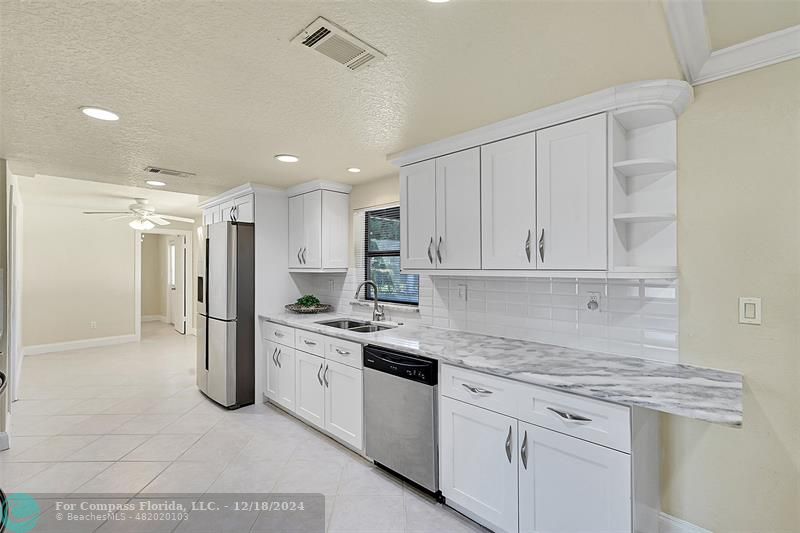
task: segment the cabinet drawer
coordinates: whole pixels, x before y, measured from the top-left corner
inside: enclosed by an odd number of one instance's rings
[[[630,411],[628,407],[600,401],[520,383],[516,390],[518,398],[517,413],[518,419],[543,427],[630,454]]]
[[[515,393],[516,383],[509,380],[453,366],[442,365],[441,388],[443,395],[459,400],[463,402],[481,407],[516,418],[516,400]]]
[[[295,347],[295,333],[293,328],[270,322],[264,322],[262,331],[264,339],[281,344],[290,347]]]
[[[324,351],[326,359],[336,361],[351,367],[359,368],[363,368],[362,349],[362,344],[329,337],[325,337]]]
[[[319,356],[324,356],[324,348],[326,337],[315,333],[301,330],[295,330],[295,345],[296,349]]]

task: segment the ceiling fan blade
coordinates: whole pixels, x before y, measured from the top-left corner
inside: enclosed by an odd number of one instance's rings
[[[115,214],[120,214],[118,215],[126,214],[130,214],[130,211],[84,211],[83,214],[91,215],[102,214],[108,214],[106,215]]]
[[[195,221],[194,219],[169,215],[157,215],[160,217],[164,219],[189,223],[194,223]]]
[[[169,225],[169,222],[163,218],[159,215],[151,215],[146,217],[146,219],[151,221],[160,226]]]
[[[112,221],[133,217],[135,218],[135,215],[131,214],[132,213],[127,213],[127,214],[116,216],[106,219],[106,221]]]

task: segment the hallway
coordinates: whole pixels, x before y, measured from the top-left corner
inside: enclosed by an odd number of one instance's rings
[[[324,493],[328,531],[476,531],[480,528],[449,509],[443,508],[339,445],[282,412],[263,404],[232,411],[222,410],[195,390],[195,337],[176,334],[170,325],[154,322],[143,324],[143,342],[25,358],[22,397],[14,406],[12,422],[12,449],[0,453],[0,486],[6,493],[57,494],[110,493],[124,501],[138,495],[197,493]],[[248,524],[177,525],[174,531],[259,531],[266,523],[253,513]],[[77,523],[75,531],[119,531],[120,523]],[[53,509],[45,509],[36,531],[63,531],[63,525],[48,519]]]

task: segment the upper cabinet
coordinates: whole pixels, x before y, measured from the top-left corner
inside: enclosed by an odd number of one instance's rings
[[[658,80],[621,85],[393,155],[388,158],[401,167],[401,268],[407,271],[426,271],[432,274],[589,277],[598,278],[676,278],[676,119],[692,99],[691,86],[678,80]]]
[[[425,161],[403,168],[401,174],[401,267],[408,269],[480,269],[480,218],[475,216],[480,212],[480,151],[476,148],[452,154],[429,161]]]
[[[256,193],[267,189],[260,186],[249,184],[233,189],[202,204],[202,217],[204,225],[227,221],[235,221],[251,223],[255,223],[255,213]]]
[[[536,203],[537,235],[536,246],[539,268],[550,270],[603,270],[607,269],[606,208],[606,115],[602,114],[552,127],[536,132],[537,161],[536,170]]]
[[[289,192],[289,218],[288,251],[290,271],[305,272],[321,272],[346,271],[348,264],[349,202],[349,186],[337,185],[337,190],[329,190],[317,182],[293,188]]]

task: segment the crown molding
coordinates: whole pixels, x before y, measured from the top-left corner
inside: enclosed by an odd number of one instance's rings
[[[670,108],[676,117],[681,115],[693,98],[693,92],[690,85],[681,80],[664,79],[635,82],[605,89],[546,107],[518,116],[424,145],[388,155],[386,159],[398,167],[489,143],[603,112],[615,111],[636,106],[649,105],[660,105]]]
[[[286,194],[290,197],[318,190],[324,190],[341,193],[349,194],[352,190],[352,186],[347,184],[324,180],[315,180],[303,183],[291,187],[286,190]]]
[[[686,78],[693,86],[714,81],[788,60],[800,57],[800,25],[775,32],[718,50],[712,50],[708,32],[703,0],[667,0],[664,5],[676,53]]]

